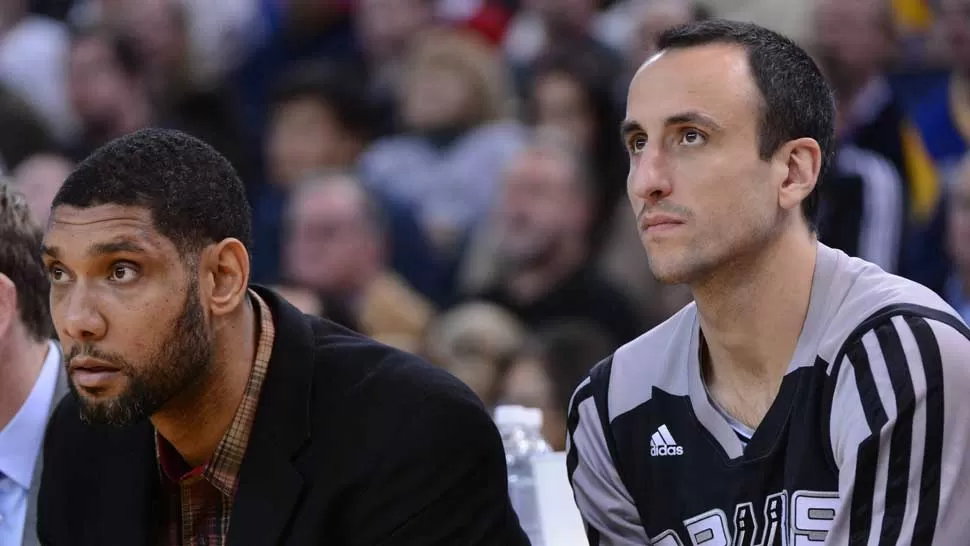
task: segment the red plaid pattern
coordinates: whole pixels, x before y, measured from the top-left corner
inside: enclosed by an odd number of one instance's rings
[[[190,470],[173,447],[163,438],[156,434],[156,451],[162,476],[163,487],[168,503],[163,529],[168,531],[161,536],[160,544],[174,546],[217,546],[226,544],[238,474],[247,446],[275,337],[275,329],[269,308],[255,292],[249,291],[253,301],[257,303],[260,320],[260,329],[256,355],[243,397],[231,423],[207,464]]]

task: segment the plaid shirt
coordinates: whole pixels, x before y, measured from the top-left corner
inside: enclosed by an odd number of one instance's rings
[[[209,461],[201,467],[189,469],[173,447],[156,433],[156,451],[161,472],[162,483],[168,502],[168,510],[164,515],[163,528],[168,530],[160,538],[160,544],[175,546],[215,546],[226,544],[239,470],[246,450],[257,407],[260,391],[265,378],[275,335],[275,329],[270,311],[264,301],[254,292],[250,291],[251,298],[258,306],[260,328],[256,355],[243,397],[230,425]]]

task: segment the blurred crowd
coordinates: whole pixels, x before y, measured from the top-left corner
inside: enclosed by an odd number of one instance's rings
[[[75,164],[104,142],[149,125],[176,128],[201,137],[230,158],[246,185],[254,219],[253,282],[275,287],[303,311],[324,316],[387,343],[422,355],[468,383],[489,406],[506,401],[544,409],[547,440],[563,449],[567,399],[585,372],[618,346],[666,319],[691,299],[685,286],[661,286],[653,280],[625,194],[627,160],[618,134],[628,82],[665,28],[705,17],[747,19],[780,31],[810,50],[832,83],[838,106],[839,155],[821,185],[820,240],[937,290],[970,321],[970,168],[962,161],[970,135],[970,0],[161,0],[0,0],[0,159],[4,171],[29,198],[38,222],[46,222],[51,198]]]

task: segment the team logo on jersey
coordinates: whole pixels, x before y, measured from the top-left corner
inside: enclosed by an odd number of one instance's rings
[[[652,435],[650,443],[651,447],[650,456],[674,456],[683,455],[684,451],[683,447],[678,445],[671,435],[666,424],[659,426],[656,432]]]

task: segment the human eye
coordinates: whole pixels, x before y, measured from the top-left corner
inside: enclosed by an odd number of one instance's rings
[[[137,279],[139,274],[138,268],[133,264],[126,262],[117,262],[111,266],[109,274],[109,279],[114,282],[121,283],[128,283]]]
[[[686,146],[697,146],[706,142],[706,135],[696,129],[686,128],[681,133],[679,144]]]
[[[628,152],[632,155],[638,155],[645,149],[647,142],[647,137],[641,133],[637,133],[627,137],[626,141]]]
[[[69,282],[70,278],[66,270],[61,266],[55,263],[48,266],[47,271],[49,280],[52,285],[57,285]]]

